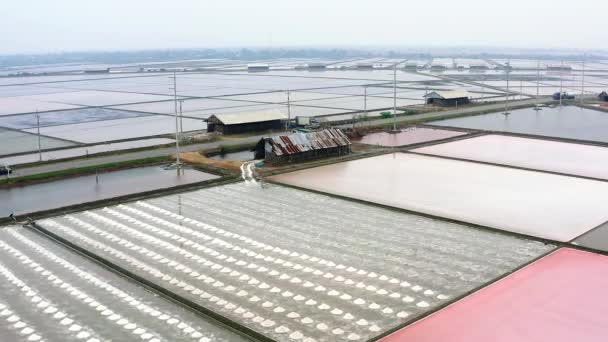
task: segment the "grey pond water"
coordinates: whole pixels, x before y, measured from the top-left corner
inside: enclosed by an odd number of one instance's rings
[[[83,122],[108,120],[144,116],[150,115],[146,113],[100,108],[84,108],[80,109],[55,111],[39,113],[40,123],[40,127],[70,124]],[[24,114],[24,115],[0,117],[0,126],[16,129],[24,129],[37,127],[37,123],[36,114]]]
[[[99,183],[96,183],[96,175],[90,175],[14,188],[0,189],[0,217],[5,217],[13,213],[18,215],[104,199],[135,193],[143,192],[213,179],[217,176],[189,169],[182,169],[179,174],[174,170],[165,170],[158,166],[147,167],[103,173],[99,173]]]
[[[608,113],[599,111],[572,106],[563,106],[565,107],[545,108],[538,112],[531,108],[513,110],[510,115],[506,116],[501,113],[496,113],[459,118],[436,121],[428,124],[439,126],[454,127],[537,135],[582,140],[604,142],[608,142]]]

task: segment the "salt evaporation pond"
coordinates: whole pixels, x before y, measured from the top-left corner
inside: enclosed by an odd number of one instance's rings
[[[238,183],[41,220],[39,224],[54,233],[178,294],[278,341],[365,341],[439,306],[551,250],[553,246],[497,233],[484,231],[464,226],[280,186]]]
[[[169,96],[165,95],[158,95],[143,93],[106,90],[89,90],[81,88],[87,88],[86,82],[77,81],[70,84],[82,89],[65,92],[41,94],[25,96],[21,98],[38,101],[45,103],[56,103],[87,106],[103,106],[147,102],[167,100],[173,99]],[[123,82],[119,79],[114,79],[118,84]],[[134,82],[135,78],[129,79]],[[100,80],[101,84],[105,80]]]
[[[608,271],[608,257],[572,249],[564,248],[491,285],[436,313],[381,340],[381,342],[445,342],[482,342],[543,341],[566,342],[574,341],[605,342],[608,331],[605,318],[608,311],[608,298],[602,295],[608,285],[608,279],[605,275]]]
[[[160,115],[149,115],[145,116],[89,122],[75,123],[56,126],[42,127],[40,130],[41,134],[62,139],[67,139],[84,143],[95,143],[118,140],[129,139],[160,135],[175,135],[175,118],[170,116]],[[202,120],[183,118],[182,120],[184,132],[202,130],[206,128],[206,124]],[[37,133],[37,128],[32,129],[25,129],[24,132]]]
[[[435,121],[429,123],[430,125],[505,132],[545,136],[580,140],[604,142],[608,143],[608,113],[600,111],[571,106],[544,108],[540,111],[536,111],[532,108],[514,110],[507,116],[501,113],[495,113]]]
[[[598,227],[577,238],[573,243],[577,245],[597,250],[604,251],[608,251],[608,223],[598,226]]]
[[[15,227],[4,227],[0,231],[0,340],[8,342],[70,342],[131,341],[142,340],[151,342],[170,341],[215,341],[230,342],[247,340],[222,327],[155,295],[110,271],[25,228]]]
[[[174,139],[162,138],[148,138],[150,139],[132,140],[114,143],[108,143],[96,145],[91,145],[83,147],[66,148],[58,150],[44,151],[41,153],[32,153],[0,158],[0,164],[11,165],[15,165],[39,162],[41,158],[44,161],[53,161],[81,156],[88,156],[101,153],[124,150],[141,148],[169,144],[174,143]]]
[[[131,194],[189,184],[219,178],[218,176],[190,169],[172,170],[165,170],[159,166],[144,167],[103,173],[83,176],[36,184],[0,189],[0,217],[6,217],[12,213],[19,215],[105,199]]]
[[[487,135],[414,149],[412,152],[506,165],[597,178],[608,179],[608,148],[604,147],[544,140],[498,135]]]
[[[392,147],[411,145],[430,141],[450,138],[467,134],[466,132],[462,132],[420,127],[414,127],[402,130],[401,133],[393,134],[386,132],[378,132],[365,135],[357,142],[365,144]]]
[[[380,156],[339,163],[268,177],[272,181],[391,206],[433,215],[529,235],[560,241],[569,241],[608,220],[608,214],[603,203],[608,194],[608,182],[551,174],[406,153],[393,153]]]
[[[6,155],[20,153],[24,153],[38,150],[38,145],[39,137],[35,134],[0,127],[0,155]],[[40,136],[40,144],[44,149],[63,148],[61,147],[77,146],[75,142],[44,136]]]
[[[41,111],[64,110],[79,108],[81,106],[72,105],[68,104],[40,101],[33,99],[29,96],[16,96],[14,97],[0,97],[0,116],[24,113],[33,113],[37,110]]]
[[[100,108],[84,108],[80,109],[46,112],[38,113],[41,127],[52,126],[84,122],[97,121],[143,116],[146,116],[150,114],[139,112]],[[0,127],[19,129],[35,128],[39,125],[35,114],[23,114],[21,115],[16,115],[0,117]]]

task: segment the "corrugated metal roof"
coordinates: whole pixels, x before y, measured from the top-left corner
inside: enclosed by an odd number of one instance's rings
[[[224,124],[229,125],[247,123],[268,121],[277,120],[284,120],[287,118],[278,110],[269,110],[265,111],[245,112],[231,113],[215,114],[211,116],[216,118]]]
[[[267,152],[271,152],[278,156],[294,154],[314,150],[318,150],[342,146],[347,146],[351,144],[348,138],[340,129],[330,128],[324,130],[306,133],[304,132],[298,132],[288,135],[265,138],[265,149]]]
[[[434,91],[424,96],[427,98],[437,98],[450,99],[468,97],[470,96],[468,92],[465,90],[454,90],[450,91]]]

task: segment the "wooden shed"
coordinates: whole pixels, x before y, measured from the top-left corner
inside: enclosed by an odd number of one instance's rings
[[[426,103],[429,104],[433,104],[441,106],[455,106],[462,105],[470,103],[469,94],[466,90],[454,90],[450,91],[435,91],[425,95]]]
[[[268,130],[283,129],[283,122],[286,118],[279,110],[269,110],[269,111],[249,112],[218,114],[211,115],[207,120],[207,128],[208,132],[216,132],[222,134],[235,134],[251,132],[256,132]]]
[[[277,136],[265,138],[261,139],[254,149],[255,155],[255,159],[264,159],[265,162],[271,164],[283,164],[293,162],[302,162],[326,157],[344,155],[350,153],[350,147],[351,143],[346,135],[340,129],[330,128],[324,130],[309,132],[295,132],[289,135]]]

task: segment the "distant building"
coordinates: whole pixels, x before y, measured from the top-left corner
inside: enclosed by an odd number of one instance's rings
[[[552,96],[553,99],[556,100],[560,100],[560,98],[561,96],[561,99],[565,99],[570,100],[575,99],[575,95],[570,94],[566,92],[555,92]]]
[[[431,64],[431,70],[436,71],[440,71],[447,70],[448,68],[447,66],[443,64],[438,64],[435,63]]]
[[[311,70],[326,70],[327,66],[325,63],[309,63],[307,66],[308,69]]]
[[[296,119],[296,125],[301,127],[308,126],[311,124],[311,117],[305,116],[297,116]]]
[[[405,64],[405,69],[410,70],[416,70],[418,67],[418,63],[413,62],[409,62]]]
[[[257,112],[232,113],[220,114],[215,114],[211,116],[206,120],[208,125],[207,132],[216,132],[222,134],[234,134],[279,129],[283,128],[283,122],[286,118],[279,110],[270,110],[269,111]]]
[[[83,71],[84,73],[89,74],[101,74],[108,73],[110,72],[110,68],[108,67],[104,68],[85,68]]]
[[[572,67],[568,65],[547,65],[547,71],[572,71]]]
[[[479,63],[473,63],[475,64],[471,64],[469,68],[472,70],[487,70],[489,69],[488,65]]]
[[[247,67],[248,71],[251,72],[263,72],[268,71],[270,70],[270,66],[266,64],[249,64]]]
[[[452,91],[435,91],[425,95],[426,103],[435,105],[444,106],[455,106],[469,104],[470,102],[469,93],[465,90],[454,90]]]
[[[367,70],[375,68],[373,63],[357,63],[356,66],[357,69]]]
[[[601,101],[608,101],[608,93],[605,91],[601,92],[598,96],[598,99]]]
[[[255,155],[255,159],[263,159],[267,163],[276,165],[294,162],[303,162],[327,157],[345,155],[350,153],[350,147],[351,143],[346,135],[340,129],[331,128],[325,130],[310,132],[296,132],[288,135],[271,137],[261,139],[254,148]]]

